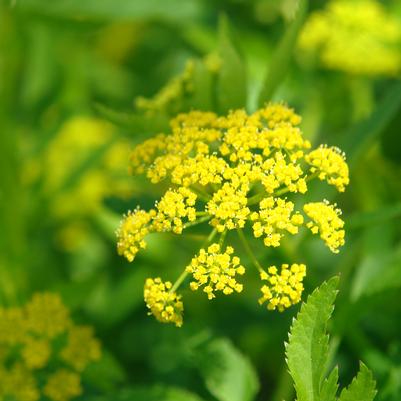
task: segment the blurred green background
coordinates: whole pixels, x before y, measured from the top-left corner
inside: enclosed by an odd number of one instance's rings
[[[378,384],[380,401],[401,400],[401,111],[401,74],[361,75],[326,68],[314,60],[306,60],[295,39],[306,17],[297,18],[298,0],[168,0],[56,0],[17,0],[0,2],[0,303],[4,306],[24,304],[34,292],[48,290],[60,293],[78,321],[93,325],[103,348],[104,358],[88,372],[83,399],[120,399],[139,400],[198,400],[196,393],[205,400],[236,401],[236,396],[219,390],[210,374],[213,364],[212,345],[228,355],[236,371],[229,374],[231,382],[246,380],[251,389],[249,401],[256,392],[255,371],[261,386],[255,400],[293,400],[292,382],[286,372],[284,345],[290,325],[299,305],[283,313],[268,312],[255,303],[259,282],[250,278],[244,293],[209,301],[201,294],[184,291],[186,307],[184,328],[165,326],[148,317],[142,296],[144,278],[160,275],[174,278],[201,245],[196,236],[151,235],[148,248],[130,265],[115,253],[115,232],[122,214],[138,205],[149,209],[163,190],[128,174],[129,149],[136,143],[166,128],[170,116],[196,107],[223,112],[232,107],[244,107],[252,111],[257,107],[260,90],[267,96],[262,100],[284,100],[302,116],[304,135],[315,144],[337,145],[347,153],[351,183],[344,195],[325,193],[340,205],[346,225],[346,245],[338,255],[331,254],[318,239],[309,237],[288,241],[276,251],[256,248],[262,265],[300,257],[308,266],[304,297],[324,280],[339,273],[341,277],[340,291],[330,330],[343,385],[348,383],[362,359],[373,372]],[[401,4],[397,0],[382,2],[390,15],[401,23]],[[325,7],[325,1],[310,1],[307,13]],[[167,394],[164,386],[184,389]]]

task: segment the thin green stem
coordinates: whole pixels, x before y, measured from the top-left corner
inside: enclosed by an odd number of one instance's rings
[[[247,240],[246,239],[242,229],[238,228],[237,231],[237,232],[242,243],[248,255],[257,269],[262,273],[264,270],[254,254]]]
[[[222,248],[224,244],[225,239],[227,232],[227,230],[224,230],[221,234],[219,241],[220,250],[221,248],[222,250]]]
[[[188,273],[185,268],[184,270],[180,275],[178,278],[174,283],[172,287],[169,291],[169,293],[172,293],[176,291],[188,275]],[[202,248],[206,247],[213,239],[217,233],[217,229],[215,228],[214,228],[209,235],[201,247]]]
[[[185,229],[202,223],[207,221],[212,217],[208,215],[198,219],[197,219],[193,221],[187,223],[183,225],[183,229]]]

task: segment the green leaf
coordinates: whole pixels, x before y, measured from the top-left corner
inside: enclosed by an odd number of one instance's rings
[[[117,125],[130,130],[135,134],[134,137],[139,139],[143,137],[144,134],[153,134],[158,133],[167,129],[169,120],[167,116],[160,113],[156,116],[147,116],[145,113],[141,114],[122,112],[115,110],[105,105],[98,103],[94,105],[95,110],[100,116]]]
[[[347,225],[347,230],[353,229],[357,229],[377,224],[383,223],[389,220],[391,220],[401,215],[401,203],[396,203],[392,205],[387,205],[375,210],[367,212],[357,212],[351,215],[346,219]]]
[[[326,333],[326,326],[334,308],[333,304],[336,297],[339,278],[335,277],[324,283],[309,296],[306,304],[303,304],[299,313],[291,328],[289,337],[289,341],[286,347],[286,352],[290,373],[293,378],[297,395],[299,401],[315,401],[319,400],[326,401],[321,398],[321,388],[327,366],[327,360],[329,351],[328,346],[328,336]]]
[[[353,164],[366,148],[366,146],[379,136],[393,119],[401,106],[401,82],[396,82],[391,84],[385,95],[375,110],[370,117],[358,123],[353,127],[344,135],[345,139],[343,144],[340,147],[347,155],[348,164]]]
[[[98,361],[89,365],[84,372],[84,381],[91,384],[95,387],[104,391],[115,391],[116,387],[126,380],[126,374],[123,368],[115,357],[109,352],[103,349],[101,359]]]
[[[328,378],[324,379],[323,383],[322,384],[320,394],[321,400],[328,401],[336,401],[336,395],[338,388],[338,367],[336,366],[332,371],[329,376]]]
[[[373,378],[372,374],[368,368],[362,363],[360,363],[360,369],[357,375],[353,380],[351,384],[347,388],[342,390],[338,401],[373,401],[376,394],[375,386],[375,382]]]
[[[190,105],[190,109],[204,110],[208,111],[214,109],[212,95],[214,87],[214,82],[212,74],[207,69],[202,61],[196,59],[193,75],[193,95],[189,98]]]
[[[281,41],[271,59],[267,74],[262,87],[259,97],[259,105],[262,105],[267,102],[272,100],[272,98],[276,90],[282,82],[286,75],[289,69],[295,46],[296,46],[298,35],[302,27],[307,14],[308,4],[308,0],[299,0],[298,5],[298,10],[293,21],[288,27]]]
[[[150,18],[180,22],[193,19],[202,11],[198,0],[187,0],[183,2],[179,0],[171,0],[167,1],[159,0],[134,1],[118,0],[59,0],[55,1],[41,0],[18,0],[15,7],[23,11],[28,11],[56,17],[80,19],[119,20],[134,20]]]
[[[225,113],[231,109],[242,108],[246,106],[246,75],[245,66],[241,57],[235,47],[230,32],[229,20],[224,16],[222,16],[219,25],[219,54],[221,58],[221,64],[217,80],[217,98],[218,108],[220,112]]]
[[[259,384],[256,372],[246,357],[236,349],[230,341],[226,339],[217,339],[198,348],[195,357],[195,361],[205,381],[207,388],[214,397],[220,401],[249,401],[253,400],[259,388]]]

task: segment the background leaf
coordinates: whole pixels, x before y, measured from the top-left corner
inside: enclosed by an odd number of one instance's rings
[[[208,343],[197,350],[195,358],[196,363],[210,393],[220,401],[249,401],[253,400],[259,388],[259,384],[256,372],[247,358],[242,353],[237,350],[229,340],[225,339],[217,339]]]
[[[221,58],[221,64],[217,80],[216,94],[217,93],[218,108],[221,113],[227,112],[231,109],[242,108],[246,106],[246,74],[244,62],[234,45],[230,30],[230,26],[227,17],[221,16],[219,24],[219,54]]]
[[[274,93],[285,77],[289,69],[297,41],[298,35],[302,27],[307,14],[308,0],[298,0],[298,9],[295,18],[287,28],[285,33],[275,51],[270,61],[267,74],[262,87],[259,97],[259,105],[262,105],[267,102],[272,100]]]

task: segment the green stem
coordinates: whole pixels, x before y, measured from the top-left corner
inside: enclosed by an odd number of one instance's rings
[[[264,272],[264,270],[254,254],[252,250],[249,245],[248,241],[247,241],[243,232],[243,230],[238,228],[237,231],[240,239],[248,255],[257,269],[258,269],[260,273]]]
[[[189,222],[183,225],[183,229],[185,229],[202,223],[207,221],[212,217],[208,215],[198,219],[197,219],[191,222]]]
[[[222,249],[224,242],[227,232],[227,230],[224,230],[221,235],[220,238],[219,243],[220,249]]]
[[[169,293],[172,293],[176,291],[188,275],[188,273],[185,268],[184,270],[180,275],[173,285],[171,289],[170,288]],[[202,248],[206,247],[213,239],[217,233],[217,229],[215,228],[214,228],[209,235],[201,247]]]

